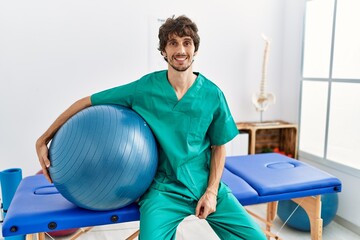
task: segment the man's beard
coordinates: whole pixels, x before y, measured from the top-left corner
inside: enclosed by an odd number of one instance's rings
[[[175,70],[179,72],[184,72],[189,69],[192,65],[194,61],[194,58],[189,65],[184,67],[177,67],[170,63],[170,61],[168,61],[168,64]]]

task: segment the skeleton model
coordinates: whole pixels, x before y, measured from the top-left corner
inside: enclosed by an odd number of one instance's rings
[[[267,65],[268,61],[270,43],[269,39],[263,34],[262,33],[262,37],[265,41],[265,47],[263,59],[262,72],[262,76],[260,84],[260,92],[256,93],[253,94],[252,98],[252,102],[254,105],[257,111],[259,111],[261,115],[260,114],[260,119],[262,122],[262,114],[269,106],[271,104],[275,103],[276,98],[274,94],[272,93],[266,92],[265,88],[266,84]]]

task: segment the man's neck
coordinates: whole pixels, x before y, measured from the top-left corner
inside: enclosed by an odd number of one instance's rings
[[[192,72],[192,67],[183,72],[172,69],[174,68],[169,67],[168,72],[168,80],[174,89],[179,100],[183,97],[189,88],[191,87],[195,80],[197,76]]]

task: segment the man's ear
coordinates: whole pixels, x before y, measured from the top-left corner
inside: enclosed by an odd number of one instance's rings
[[[168,62],[167,55],[165,51],[161,51],[161,54],[166,62]]]

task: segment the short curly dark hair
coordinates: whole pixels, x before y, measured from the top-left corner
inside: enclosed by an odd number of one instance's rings
[[[194,43],[195,48],[195,52],[197,52],[199,47],[200,42],[200,38],[198,34],[198,29],[195,23],[190,19],[184,15],[182,15],[178,17],[173,16],[172,18],[168,18],[163,25],[159,28],[159,32],[158,36],[159,40],[159,47],[158,49],[161,53],[165,51],[165,48],[170,37],[174,34],[175,34],[180,37],[188,36],[191,37]]]

